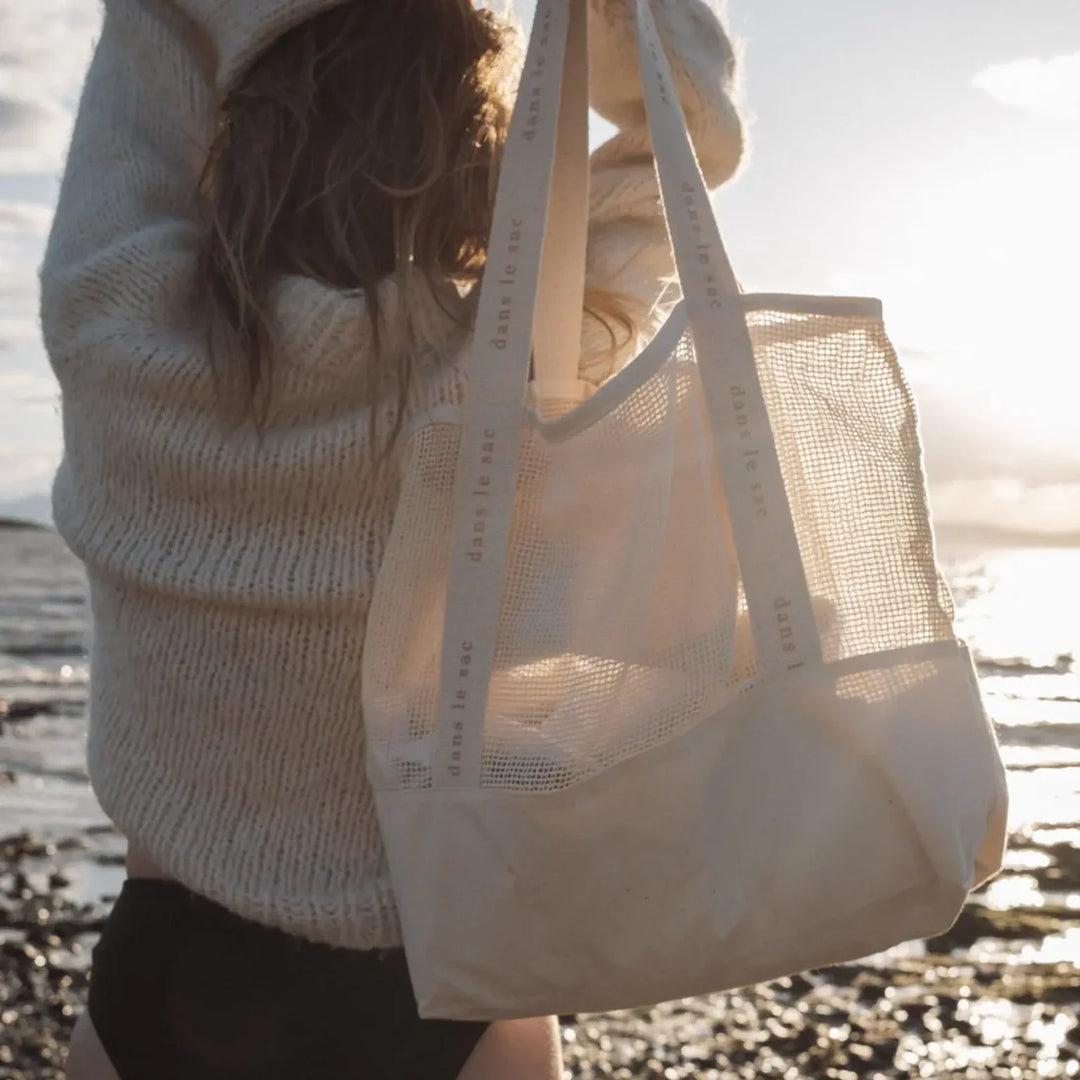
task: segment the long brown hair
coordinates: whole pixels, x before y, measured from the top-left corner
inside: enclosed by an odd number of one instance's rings
[[[226,96],[200,186],[209,217],[196,285],[208,322],[218,391],[262,427],[266,420],[273,363],[272,284],[282,273],[302,274],[339,289],[356,290],[366,301],[375,347],[363,361],[372,395],[391,371],[403,401],[410,376],[409,348],[381,349],[378,333],[382,320],[400,315],[381,311],[378,284],[386,278],[454,282],[465,291],[482,276],[498,164],[509,121],[518,51],[513,26],[491,12],[474,8],[471,0],[348,0],[287,32],[256,59]]]

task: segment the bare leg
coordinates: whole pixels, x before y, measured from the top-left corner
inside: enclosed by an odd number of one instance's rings
[[[556,1019],[553,1017],[495,1022],[482,1038],[457,1080],[562,1080],[562,1064],[560,1038]],[[71,1038],[67,1063],[67,1080],[120,1080],[106,1053],[88,1015],[84,1013],[77,1022]]]
[[[72,1034],[68,1054],[66,1075],[68,1080],[121,1080],[113,1067],[87,1013],[85,1011],[77,1022]]]
[[[67,1080],[122,1080],[112,1064],[87,1012],[84,1011],[75,1025],[69,1044],[66,1071]],[[166,878],[145,856],[129,847],[127,857],[127,871],[129,877],[143,877]]]
[[[561,1080],[562,1074],[561,1042],[557,1019],[555,1016],[530,1019],[500,1021],[493,1023],[481,1039],[457,1080]]]

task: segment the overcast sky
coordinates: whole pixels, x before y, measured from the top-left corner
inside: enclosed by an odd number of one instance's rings
[[[883,298],[888,326],[916,389],[923,415],[936,508],[943,517],[1047,528],[1080,528],[1080,356],[1075,315],[1080,311],[1080,20],[1080,0],[729,0],[729,22],[744,49],[745,104],[752,117],[752,154],[739,179],[718,195],[716,205],[737,271],[749,289],[870,294]],[[41,349],[36,326],[35,272],[48,226],[77,93],[99,19],[97,0],[0,0],[0,498],[47,489],[61,451],[55,385]],[[531,0],[521,0],[522,15],[531,18]]]

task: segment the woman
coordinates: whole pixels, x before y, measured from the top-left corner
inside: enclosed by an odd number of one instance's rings
[[[102,805],[129,842],[128,877],[95,952],[91,996],[69,1052],[70,1080],[412,1077],[559,1077],[561,1065],[554,1017],[482,1025],[418,1019],[365,766],[359,678],[367,608],[394,513],[401,433],[416,416],[459,391],[499,155],[511,106],[515,49],[510,26],[467,0],[106,0],[103,32],[87,80],[42,278],[42,319],[47,346],[63,392],[65,452],[52,495],[58,530],[87,567],[92,613],[89,774]],[[594,105],[618,130],[593,156],[589,272],[582,346],[582,377],[597,384],[635,353],[676,299],[645,124],[628,0],[591,0]],[[713,185],[733,175],[742,154],[730,45],[708,0],[656,0],[702,167]]]

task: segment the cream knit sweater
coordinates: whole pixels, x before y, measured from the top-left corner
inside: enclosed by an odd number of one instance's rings
[[[202,326],[187,301],[200,232],[195,191],[221,92],[262,48],[291,26],[340,0],[106,0],[104,28],[86,81],[54,226],[41,274],[43,332],[62,389],[65,453],[52,489],[56,527],[88,571],[92,612],[89,771],[96,795],[117,826],[168,874],[242,915],[317,941],[355,948],[390,946],[401,938],[366,771],[359,678],[369,600],[396,505],[395,466],[372,467],[366,434],[376,409],[360,376],[370,336],[363,303],[300,277],[281,280],[276,306],[284,342],[272,426],[263,439],[219,420]],[[593,0],[594,105],[621,129],[593,158],[589,275],[594,284],[639,297],[652,312],[646,334],[678,296],[663,282],[672,269],[651,161],[626,0]],[[702,165],[713,185],[731,176],[741,156],[741,129],[731,98],[731,48],[707,0],[656,0]],[[405,422],[461,392],[460,366],[470,342],[434,304],[418,315],[428,334]],[[602,329],[585,323],[582,377],[596,381],[609,366]]]

